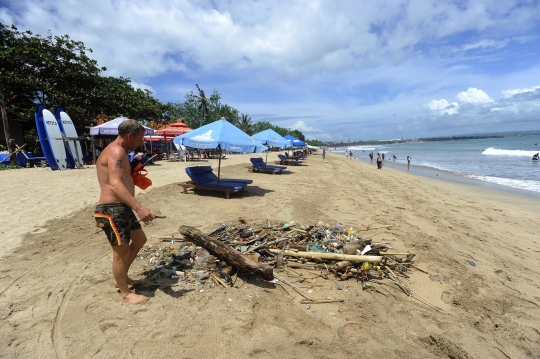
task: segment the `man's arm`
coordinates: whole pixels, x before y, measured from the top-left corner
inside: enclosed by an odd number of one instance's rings
[[[150,210],[140,204],[126,187],[123,181],[123,176],[126,172],[130,176],[131,167],[130,167],[128,159],[122,148],[115,148],[109,153],[108,162],[109,185],[111,190],[119,201],[127,205],[136,212],[140,219],[145,222],[153,220],[155,217]]]

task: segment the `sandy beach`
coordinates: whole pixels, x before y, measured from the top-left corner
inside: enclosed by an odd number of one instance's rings
[[[139,202],[167,216],[143,228],[149,239],[146,246],[163,247],[162,237],[178,236],[179,225],[189,225],[207,233],[242,216],[247,222],[290,221],[305,225],[342,223],[346,227],[362,228],[371,225],[391,225],[390,229],[366,231],[365,236],[377,235],[377,240],[390,243],[396,251],[412,250],[418,270],[409,270],[406,284],[443,311],[437,311],[403,292],[391,282],[374,283],[375,290],[363,291],[360,281],[317,278],[317,284],[310,287],[304,281],[315,276],[298,270],[301,275],[282,274],[304,291],[311,288],[316,298],[335,297],[344,299],[344,303],[302,305],[301,296],[283,286],[251,276],[240,277],[232,288],[169,281],[143,287],[142,293],[151,297],[147,304],[135,306],[122,302],[114,286],[111,271],[111,249],[104,235],[96,228],[92,213],[99,191],[94,165],[81,170],[57,171],[34,169],[0,171],[3,191],[0,260],[0,358],[350,358],[354,357],[421,358],[537,358],[540,354],[540,287],[538,282],[540,251],[540,201],[475,186],[427,178],[385,167],[380,171],[373,165],[329,153],[324,161],[319,153],[309,157],[306,166],[292,167],[280,175],[247,172],[250,155],[232,155],[222,162],[222,177],[254,179],[245,192],[224,199],[223,193],[202,191],[183,194],[177,183],[188,180],[184,167],[206,163],[217,169],[217,159],[192,163],[161,161],[147,169],[154,184],[147,191],[136,190]],[[130,276],[152,282],[142,274],[150,263],[134,262]],[[274,162],[278,155],[271,153],[268,162]]]

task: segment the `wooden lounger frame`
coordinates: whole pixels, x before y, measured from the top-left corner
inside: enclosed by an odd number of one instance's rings
[[[297,160],[292,160],[286,159],[288,160],[278,160],[279,164],[282,165],[292,165],[297,166],[302,165],[302,162]]]
[[[279,170],[262,169],[252,166],[247,166],[248,172],[268,172],[273,174],[280,173],[284,170],[283,169]]]
[[[218,191],[225,192],[225,197],[226,199],[230,199],[230,194],[233,193],[239,192],[239,190],[226,189],[222,188],[211,187],[201,186],[195,184],[191,181],[188,181],[184,182],[178,183],[178,185],[183,187],[183,194],[187,194],[188,189],[192,189],[194,190],[198,189],[205,190]],[[240,190],[244,192],[244,189]]]

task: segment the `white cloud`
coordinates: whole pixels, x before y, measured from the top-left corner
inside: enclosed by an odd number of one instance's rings
[[[65,2],[60,6],[53,0],[22,0],[18,5],[0,12],[0,21],[15,21],[19,26],[44,34],[51,28],[54,35],[68,34],[95,50],[94,54],[102,66],[107,66],[113,76],[121,75],[139,78],[149,77],[173,71],[188,73],[194,69],[215,70],[236,70],[244,68],[265,69],[297,77],[313,71],[335,71],[375,67],[382,63],[399,64],[415,56],[419,46],[438,47],[442,39],[468,31],[499,31],[501,22],[505,22],[505,32],[510,34],[532,25],[538,20],[533,7],[493,4],[489,1],[482,5],[475,3],[466,6],[429,0],[419,2],[403,0],[384,1],[377,6],[368,6],[361,2],[296,1],[277,4],[273,1],[248,1],[210,2],[179,0],[158,0],[150,2],[139,0],[96,0],[92,2]],[[489,39],[466,45],[468,49],[504,46],[504,41]],[[511,22],[505,19],[519,20],[519,26]]]
[[[509,98],[515,95],[528,92],[533,92],[537,89],[540,89],[540,86],[536,86],[534,87],[518,89],[512,89],[501,91],[502,95],[506,98]]]
[[[466,91],[460,92],[457,94],[457,98],[464,102],[468,103],[477,104],[475,103],[481,104],[483,103],[494,102],[492,98],[483,91],[483,90],[475,88],[470,88]]]
[[[450,115],[456,114],[459,110],[459,104],[455,102],[449,103],[445,98],[440,100],[433,100],[428,103],[423,105],[423,107],[439,115],[447,114]]]
[[[288,127],[293,130],[297,130],[303,132],[322,132],[321,130],[308,126],[304,121],[299,120],[293,125]]]
[[[461,48],[465,51],[476,49],[493,48],[501,48],[505,47],[508,43],[509,40],[504,40],[498,41],[491,39],[485,39],[472,43],[466,44]]]
[[[139,82],[131,80],[131,86],[136,89],[148,90],[152,92],[154,96],[159,94],[156,94],[154,89],[150,86],[144,83]]]

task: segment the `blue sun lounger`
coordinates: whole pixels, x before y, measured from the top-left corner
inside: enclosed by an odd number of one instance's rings
[[[189,188],[226,192],[226,199],[230,199],[230,193],[234,193],[243,190],[254,181],[247,179],[218,179],[213,171],[211,166],[196,166],[194,167],[188,167],[184,170],[192,180],[185,183],[178,184],[183,187],[183,192],[186,193]]]
[[[288,158],[281,154],[278,154],[278,158],[280,159],[280,164],[299,165],[303,164],[302,163],[302,161],[296,159]]]
[[[285,156],[287,159],[300,160],[305,160],[306,158],[306,156],[304,155],[289,155],[288,152],[285,152]]]
[[[274,174],[276,173],[280,173],[285,169],[288,167],[284,166],[274,166],[268,165],[264,162],[263,158],[259,157],[260,158],[250,158],[250,162],[251,161],[253,166],[250,169],[255,172],[266,172]]]

